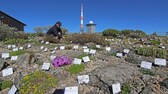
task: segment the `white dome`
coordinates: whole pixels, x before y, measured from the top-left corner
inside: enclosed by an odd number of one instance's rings
[[[93,24],[94,22],[93,21],[89,21],[89,24]]]

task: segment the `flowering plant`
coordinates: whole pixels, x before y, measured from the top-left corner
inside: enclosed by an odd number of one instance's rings
[[[65,56],[56,56],[58,57],[54,58],[52,63],[54,66],[55,67],[59,67],[65,65],[70,65],[72,63],[72,59]]]

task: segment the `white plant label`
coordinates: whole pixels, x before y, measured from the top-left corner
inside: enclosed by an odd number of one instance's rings
[[[41,46],[40,49],[44,49],[44,46]]]
[[[89,75],[82,75],[77,77],[78,79],[78,84],[87,83],[89,83]]]
[[[113,94],[116,94],[120,92],[121,90],[121,88],[120,83],[116,83],[118,84],[112,84],[112,88]]]
[[[81,64],[82,60],[77,58],[74,58],[74,59],[73,63],[76,64]]]
[[[65,87],[65,89],[64,94],[78,94],[78,86],[75,86],[71,87]]]
[[[117,53],[116,56],[118,57],[122,57],[124,55],[121,53]]]
[[[12,48],[11,47],[11,45],[8,45],[8,49]]]
[[[29,48],[32,46],[30,45],[26,46]]]
[[[87,48],[82,50],[84,51],[82,52],[89,53],[89,49]]]
[[[13,68],[6,68],[8,69],[3,69],[2,72],[3,77],[13,74]]]
[[[87,46],[83,46],[83,49],[87,49],[88,47]]]
[[[13,87],[8,91],[8,94],[15,94],[16,90],[17,92],[17,87],[16,89],[15,85],[11,86]]]
[[[51,53],[53,54],[57,51],[53,51]]]
[[[65,46],[60,46],[60,49],[63,50],[65,49]]]
[[[11,60],[17,60],[18,56],[13,56],[12,55]]]
[[[128,54],[130,50],[128,49],[124,49],[124,51],[123,52],[127,54]]]
[[[91,54],[95,54],[96,52],[96,50],[92,50],[92,48],[89,53]]]
[[[110,47],[106,47],[105,50],[109,52],[111,49]]]
[[[19,50],[23,50],[23,47],[19,47]]]
[[[142,60],[141,65],[142,68],[151,69],[152,65],[152,63],[150,62],[143,61]]]
[[[56,56],[51,55],[50,58],[51,60],[55,59]]]
[[[2,53],[2,58],[6,58],[4,59],[9,58],[9,53]]]
[[[76,45],[72,48],[76,50],[80,47],[77,45]]]
[[[41,41],[41,43],[44,43],[44,41]]]
[[[89,62],[90,60],[89,56],[85,56],[84,58],[83,56],[83,61],[85,62]]]
[[[42,68],[42,69],[47,70],[49,70],[50,66],[50,63],[43,63]]]
[[[47,52],[48,50],[48,48],[45,48],[44,51]]]
[[[100,48],[100,45],[96,45],[96,48]]]
[[[44,43],[47,44],[49,44],[49,42]]]
[[[155,64],[157,65],[161,65],[166,66],[166,59],[155,58]]]
[[[13,51],[18,51],[18,48],[14,48]]]

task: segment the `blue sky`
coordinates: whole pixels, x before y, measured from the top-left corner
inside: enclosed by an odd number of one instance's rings
[[[54,25],[56,21],[61,21],[63,25],[63,27],[67,28],[69,32],[79,32],[80,28],[80,8],[81,2],[83,2],[84,8],[84,25],[85,25],[91,20],[95,23],[97,24],[96,29],[97,32],[100,32],[106,29],[111,28],[121,30],[125,29],[142,30],[149,34],[150,34],[156,31],[157,32],[167,32],[168,30],[168,0],[0,0],[0,10],[13,17],[26,24],[25,31],[28,32],[34,32],[33,28],[37,26],[43,26]],[[84,28],[86,32],[86,25]]]

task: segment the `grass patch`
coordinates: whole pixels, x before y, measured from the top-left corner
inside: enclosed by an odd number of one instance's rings
[[[26,51],[24,50],[17,50],[19,51],[14,51],[9,53],[11,57],[12,56],[16,56],[21,55],[26,53]]]
[[[150,75],[151,76],[155,76],[155,73],[150,70],[146,69],[142,69],[139,71],[143,74]]]
[[[7,88],[11,88],[13,83],[14,82],[10,81],[6,80],[7,81],[2,81],[4,82],[0,83],[0,88],[3,90]]]
[[[75,64],[74,64],[70,66],[68,70],[71,74],[77,74],[83,71],[85,67],[84,64],[79,64],[81,65]]]
[[[112,56],[116,56],[117,52],[112,52],[111,54]]]
[[[88,53],[84,53],[82,54],[77,57],[78,59],[82,59],[82,57],[89,56],[90,60],[93,60],[95,58],[93,56],[86,54]]]
[[[65,49],[67,50],[71,50],[72,48],[72,46],[66,46]]]
[[[129,84],[123,84],[123,86],[121,88],[121,94],[130,94],[131,88]]]
[[[53,87],[55,87],[58,81],[57,78],[50,74],[44,72],[36,71],[35,72],[28,75],[23,78],[21,82],[22,86],[19,92],[21,93],[19,94],[45,94],[47,91],[48,90]]]

